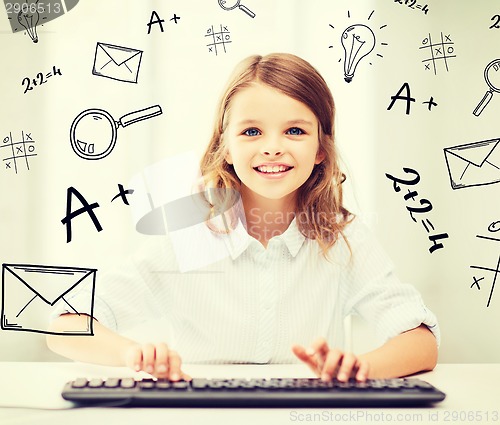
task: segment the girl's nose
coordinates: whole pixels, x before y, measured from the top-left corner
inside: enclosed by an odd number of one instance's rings
[[[264,149],[263,154],[266,156],[279,156],[282,154],[281,150],[275,149]]]
[[[265,141],[262,147],[261,151],[263,155],[273,157],[282,155],[283,151],[283,147],[279,139],[274,137],[270,137],[269,139]]]

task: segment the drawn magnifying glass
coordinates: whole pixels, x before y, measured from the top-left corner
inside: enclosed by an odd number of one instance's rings
[[[101,109],[89,109],[82,112],[75,118],[71,126],[70,133],[70,140],[72,148],[77,155],[86,160],[96,160],[101,159],[107,156],[111,153],[115,146],[117,138],[117,131],[119,127],[126,127],[130,125],[162,114],[162,109],[158,104],[147,108],[129,113],[123,116],[117,121],[106,111]]]
[[[479,116],[483,110],[488,104],[493,96],[493,92],[500,93],[500,59],[495,59],[486,66],[484,73],[484,77],[486,82],[489,87],[488,91],[486,93],[473,112],[474,116]]]
[[[232,9],[238,8],[244,12],[253,19],[256,15],[244,5],[241,5],[241,1],[239,0],[236,1],[218,0],[218,2],[221,8],[227,11],[234,10]]]

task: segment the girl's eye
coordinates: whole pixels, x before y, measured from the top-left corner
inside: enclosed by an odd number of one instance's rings
[[[297,127],[293,127],[287,130],[287,134],[289,134],[293,136],[296,136],[301,135],[306,133],[301,129]]]
[[[243,132],[244,135],[252,137],[258,136],[260,133],[260,131],[258,129],[254,128],[249,128]]]

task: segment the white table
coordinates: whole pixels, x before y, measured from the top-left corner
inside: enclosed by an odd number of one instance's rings
[[[72,404],[62,399],[60,393],[64,383],[77,377],[148,376],[142,373],[136,373],[124,368],[111,368],[78,363],[46,363],[0,362],[0,424],[52,425],[63,424],[73,425],[128,424],[219,424],[256,425],[303,423],[383,423],[448,424],[483,423],[500,424],[500,364],[439,364],[434,371],[417,375],[422,379],[428,381],[447,394],[447,399],[433,407],[404,409],[379,408],[345,409],[240,409],[128,408],[91,408],[71,409]],[[294,365],[185,365],[183,369],[193,377],[259,378],[282,377],[313,377],[306,365]]]

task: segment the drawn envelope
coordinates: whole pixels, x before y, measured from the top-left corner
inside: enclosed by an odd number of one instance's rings
[[[126,82],[137,83],[141,60],[143,52],[139,50],[97,42],[96,49],[92,73],[95,75]]]
[[[500,138],[482,141],[445,148],[444,152],[450,178],[451,185],[453,189],[492,184],[500,182]]]
[[[93,335],[93,328],[92,324],[94,296],[95,289],[96,269],[37,265],[15,264],[2,264],[2,292],[1,329],[59,335]],[[69,329],[62,332],[54,332],[48,330],[51,315],[56,309],[56,304],[63,303],[68,311],[76,314],[80,314],[72,303],[71,297],[79,293],[78,303],[89,317],[82,329]]]

